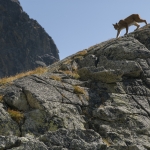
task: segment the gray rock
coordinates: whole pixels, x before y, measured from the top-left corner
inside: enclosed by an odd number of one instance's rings
[[[114,70],[111,69],[107,70],[105,69],[100,67],[96,68],[88,67],[84,67],[86,68],[82,68],[78,70],[78,73],[81,79],[84,80],[88,80],[89,77],[90,79],[104,82],[109,83],[113,83],[119,81],[123,80],[122,79],[123,73],[121,70],[116,70],[118,69]]]
[[[19,140],[19,138],[15,136],[0,136],[0,148],[1,150],[6,149],[8,149],[19,146],[21,142],[21,140]]]
[[[150,150],[150,58],[149,41],[143,42],[150,37],[148,30],[150,25],[140,29],[126,36],[104,42],[93,46],[86,50],[77,53],[47,67],[48,71],[41,75],[34,75],[23,77],[5,85],[0,85],[0,139],[0,149],[39,149],[62,150],[146,150]],[[9,108],[18,111],[24,115],[24,119],[20,122],[16,122],[14,118],[7,112]],[[99,58],[98,67],[95,69],[94,60],[89,56],[95,55]],[[45,55],[42,57],[38,57],[39,61],[46,59],[50,55]],[[78,79],[72,76],[73,73],[78,75]]]
[[[59,52],[53,40],[45,31],[39,24],[36,20],[30,19],[28,15],[24,12],[18,0],[0,0],[0,9],[1,13],[0,22],[0,45],[1,49],[0,54],[0,62],[1,66],[0,71],[0,78],[13,75],[30,70],[32,70],[37,67],[40,66],[49,65],[59,60],[59,56],[58,54]],[[39,62],[40,60],[40,63],[36,63]]]
[[[24,149],[32,150],[30,149],[37,150],[48,150],[48,148],[44,143],[39,141],[39,140],[33,138],[29,138],[21,137],[23,138],[19,138],[20,142],[20,144],[19,145],[14,147],[8,150],[26,150]]]
[[[7,90],[9,90],[5,96],[3,98],[4,102],[11,107],[13,107],[21,111],[24,111],[29,110],[29,106],[27,101],[26,99],[26,95],[23,93],[21,88],[14,87],[9,89]]]
[[[107,146],[103,143],[101,138],[99,134],[98,134],[92,130],[73,130],[59,129],[58,131],[54,132],[49,132],[46,134],[40,137],[39,136],[39,140],[43,142],[47,145],[53,149],[53,146],[61,147],[69,149],[80,150],[96,150],[100,149],[105,150]]]
[[[13,120],[12,119],[9,114],[4,108],[3,104],[0,103],[0,135],[5,135],[3,136],[12,135],[20,136],[21,133],[20,132],[18,124]]]

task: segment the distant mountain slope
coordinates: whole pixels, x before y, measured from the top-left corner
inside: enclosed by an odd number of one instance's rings
[[[0,67],[0,77],[8,76],[12,75],[29,70],[31,70],[38,66],[44,66],[49,65],[59,60],[59,56],[58,54],[59,52],[53,40],[38,23],[36,20],[30,19],[28,15],[24,12],[18,0],[0,0]]]

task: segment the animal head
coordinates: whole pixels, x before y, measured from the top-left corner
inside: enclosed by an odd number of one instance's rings
[[[117,29],[118,31],[119,25],[118,23],[117,23],[115,24],[113,24],[113,25],[116,31]]]

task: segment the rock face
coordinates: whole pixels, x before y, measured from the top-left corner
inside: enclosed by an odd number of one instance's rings
[[[41,75],[31,75],[15,80],[11,83],[0,86],[0,149],[25,150],[23,149],[48,150],[150,150],[150,40],[150,25],[148,25],[124,37],[109,40],[86,49],[55,63],[48,67],[48,71]],[[97,69],[94,65],[94,61],[90,56],[95,53],[99,58]]]
[[[38,23],[36,20],[30,19],[28,15],[24,12],[23,11],[21,6],[20,5],[18,0],[0,0],[0,54],[0,66],[1,64],[0,73],[0,78],[6,76],[14,75],[18,73],[33,69],[39,66],[46,66],[51,64],[59,60],[58,50],[53,40]]]

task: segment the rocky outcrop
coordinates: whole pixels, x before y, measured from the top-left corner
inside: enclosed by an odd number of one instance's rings
[[[123,37],[106,41],[79,52],[47,67],[48,71],[41,75],[31,75],[15,80],[11,83],[0,86],[0,134],[0,149],[17,149],[64,150],[150,150],[150,62],[150,51],[149,47],[150,41],[147,40],[150,38],[150,24],[140,29]],[[99,62],[96,68],[91,55],[96,54],[99,58]]]
[[[7,76],[15,75],[15,74],[29,70],[31,70],[39,66],[46,66],[51,64],[59,60],[58,50],[53,40],[38,23],[36,20],[30,19],[28,15],[25,13],[20,5],[18,0],[0,0],[0,54],[0,66],[1,64],[0,73],[0,78]]]

